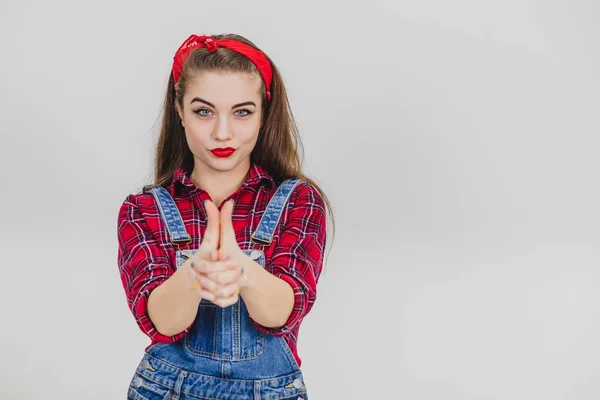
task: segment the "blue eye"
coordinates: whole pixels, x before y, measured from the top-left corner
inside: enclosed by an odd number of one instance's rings
[[[236,113],[243,112],[241,113],[246,113],[244,114],[237,114],[237,116],[241,116],[241,117],[250,115],[251,114],[253,113],[250,110],[246,109],[239,109],[241,110],[237,110]]]
[[[205,108],[201,108],[201,109],[194,111],[197,114],[205,117],[210,115],[211,111],[209,109]]]

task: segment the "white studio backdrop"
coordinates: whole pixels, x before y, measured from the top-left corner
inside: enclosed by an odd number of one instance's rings
[[[301,328],[299,347],[310,399],[579,400],[600,399],[600,215],[599,210],[600,5],[593,1],[390,0],[386,1],[125,2],[3,1],[0,7],[0,115],[1,119],[0,290],[0,399],[122,399],[148,339],[138,329],[127,307],[117,268],[116,217],[124,197],[149,183],[161,104],[174,51],[188,35],[233,32],[247,36],[272,57],[284,77],[305,146],[307,172],[321,183],[335,205],[337,236],[320,284],[318,301]]]

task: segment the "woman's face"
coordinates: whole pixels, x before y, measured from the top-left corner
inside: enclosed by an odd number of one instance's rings
[[[183,110],[175,103],[183,124],[188,145],[194,156],[195,169],[209,170],[223,172],[231,171],[237,168],[247,169],[250,165],[250,155],[256,143],[261,123],[261,95],[262,83],[258,76],[241,73],[228,73],[204,72],[189,81],[183,100]]]

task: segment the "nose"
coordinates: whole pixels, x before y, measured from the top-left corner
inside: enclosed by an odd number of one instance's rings
[[[214,132],[214,136],[216,140],[223,141],[231,139],[232,135],[231,128],[231,124],[229,120],[227,115],[221,115],[218,120],[217,125]]]

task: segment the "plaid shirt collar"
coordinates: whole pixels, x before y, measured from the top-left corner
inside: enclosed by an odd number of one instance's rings
[[[260,166],[256,164],[252,164],[249,170],[248,175],[240,190],[242,190],[248,187],[258,187],[263,182],[268,183],[273,190],[276,186],[276,183],[268,172]],[[177,183],[179,183],[190,191],[200,190],[191,180],[187,173],[180,168],[175,171],[171,187]]]

